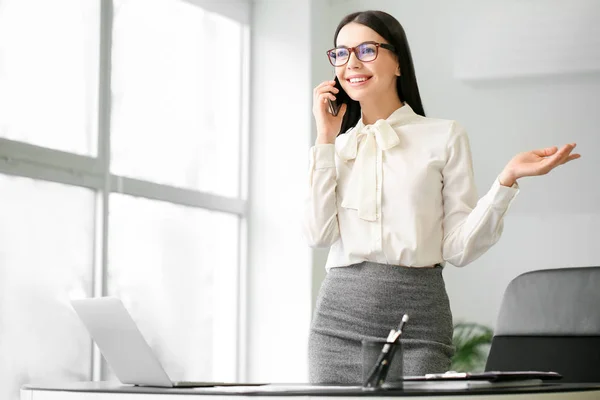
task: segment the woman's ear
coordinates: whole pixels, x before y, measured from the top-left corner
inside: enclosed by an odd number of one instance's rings
[[[396,71],[396,76],[401,76],[400,66],[398,64]]]

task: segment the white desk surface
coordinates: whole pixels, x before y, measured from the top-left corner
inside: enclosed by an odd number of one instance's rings
[[[583,400],[600,400],[600,384],[591,385],[583,384],[552,384],[534,387],[455,390],[419,390],[364,392],[359,389],[347,388],[335,388],[315,387],[299,384],[286,387],[287,391],[283,393],[279,385],[257,387],[235,388],[204,388],[168,389],[120,385],[113,382],[77,382],[71,383],[36,385],[25,385],[21,390],[21,400],[73,400],[77,399],[88,400],[186,400],[190,397],[212,400],[234,399],[271,400],[294,398],[332,400],[359,400],[396,397],[440,400],[456,400],[460,398],[467,398],[471,400]]]

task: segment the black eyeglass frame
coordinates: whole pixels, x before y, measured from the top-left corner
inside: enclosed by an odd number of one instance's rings
[[[395,53],[395,47],[392,45],[384,43],[380,43],[372,41],[367,41],[353,47],[339,46],[326,51],[326,53],[329,61],[332,66],[336,67],[340,67],[346,65],[350,59],[351,53],[355,54],[356,58],[362,62],[372,62],[376,60],[378,56],[379,52],[379,47],[386,49]],[[375,45],[376,49],[375,57],[371,60],[365,61],[361,60],[358,51],[359,47],[368,44]],[[339,49],[344,49],[348,50],[348,58],[343,64],[337,65],[333,62],[330,54]]]

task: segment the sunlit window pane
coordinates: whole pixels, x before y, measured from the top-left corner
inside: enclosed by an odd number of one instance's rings
[[[99,14],[99,0],[0,0],[0,137],[26,142],[55,149],[89,155],[96,155],[96,136],[98,92]]]
[[[237,294],[238,216],[230,215],[113,193],[110,198],[109,241],[109,270],[108,293],[120,297],[133,316],[171,378],[175,380],[235,380],[235,359]]]
[[[112,101],[112,173],[199,190],[237,198],[239,191],[242,50],[242,27],[240,23],[204,10],[190,1],[174,0],[120,0],[114,2]]]
[[[29,383],[90,380],[91,356],[91,341],[87,332],[71,308],[69,299],[90,296],[92,274],[93,246],[93,217],[94,195],[90,190],[51,183],[0,175],[0,399],[18,400],[20,386]]]

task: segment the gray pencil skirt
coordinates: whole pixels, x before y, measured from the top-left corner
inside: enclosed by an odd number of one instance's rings
[[[350,266],[330,269],[320,289],[309,335],[309,378],[312,383],[362,383],[362,369],[361,340],[366,339],[385,339],[391,329],[395,328],[405,313],[410,316],[401,338],[404,375],[418,375],[448,371],[454,350],[452,343],[452,316],[442,274],[442,267],[426,268],[414,268],[366,262]]]

